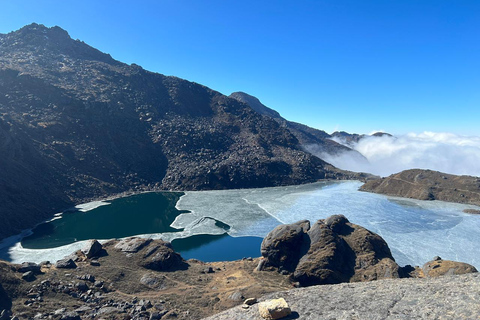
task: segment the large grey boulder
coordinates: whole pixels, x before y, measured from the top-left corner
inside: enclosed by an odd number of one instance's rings
[[[153,240],[149,239],[146,239],[134,237],[131,238],[123,239],[116,244],[115,248],[122,251],[122,252],[129,253],[135,253],[137,252],[147,245]]]
[[[36,274],[40,273],[40,269],[41,269],[40,265],[37,264],[32,262],[23,262],[17,269],[17,271],[23,273],[31,271]]]
[[[64,258],[57,261],[55,265],[56,268],[73,269],[77,267],[77,266],[73,260],[71,258],[67,257],[68,258]]]
[[[140,263],[141,266],[145,268],[157,271],[166,271],[180,269],[186,267],[186,263],[180,255],[174,251],[170,243],[161,240],[157,240],[151,243],[145,250],[144,256]]]
[[[104,250],[101,244],[96,240],[89,240],[82,250],[81,250],[85,255],[88,259],[95,257],[97,257],[103,254]]]

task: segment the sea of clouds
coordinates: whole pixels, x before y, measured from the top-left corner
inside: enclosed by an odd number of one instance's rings
[[[367,160],[359,161],[358,156],[348,152],[334,156],[326,154],[318,154],[322,159],[342,169],[360,172],[367,172],[381,176],[385,176],[405,170],[414,168],[429,169],[451,174],[480,176],[480,137],[472,136],[463,136],[450,133],[423,132],[418,134],[412,133],[400,136],[367,136],[356,143],[349,143],[336,137],[334,141],[346,145],[362,154]]]

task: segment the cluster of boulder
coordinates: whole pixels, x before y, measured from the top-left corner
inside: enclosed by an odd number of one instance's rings
[[[302,286],[358,281],[367,281],[388,278],[398,278],[403,275],[403,271],[395,261],[385,241],[378,235],[360,226],[350,223],[347,218],[342,215],[335,215],[325,219],[319,220],[311,226],[309,221],[305,220],[292,224],[278,226],[264,238],[261,247],[261,252],[264,259],[263,264],[260,268],[273,267],[284,273],[290,273],[293,280]]]
[[[448,274],[460,274],[478,271],[474,267],[465,263],[445,260],[437,257],[432,261],[425,264],[423,268],[414,268],[410,266],[401,267],[396,263],[386,242],[378,235],[360,226],[350,223],[344,215],[334,215],[324,219],[319,220],[311,226],[310,221],[304,220],[296,223],[279,226],[269,233],[262,242],[261,251],[263,258],[256,270],[262,270],[273,268],[285,274],[290,274],[293,281],[299,286],[366,281],[389,278],[414,277],[427,277]]]

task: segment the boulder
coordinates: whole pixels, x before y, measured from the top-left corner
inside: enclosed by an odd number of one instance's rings
[[[360,226],[350,223],[344,215],[335,215],[318,221],[310,227],[310,222],[302,221],[289,225],[283,225],[276,228],[263,240],[261,253],[265,260],[265,266],[273,267],[283,272],[286,270],[292,273],[292,279],[302,286],[307,286],[321,284],[333,284],[342,282],[367,281],[385,278],[400,278],[400,269],[393,258],[386,242],[378,235]]]
[[[131,238],[123,239],[116,244],[115,247],[117,249],[127,253],[135,253],[137,252],[147,245],[153,240],[149,239],[146,239],[133,237]]]
[[[78,282],[75,284],[75,288],[80,291],[82,292],[86,292],[89,288],[87,284],[85,282],[81,281],[82,282]]]
[[[302,256],[295,269],[293,275],[294,280],[299,282],[301,286],[306,286],[320,284],[331,284],[343,282],[347,282],[353,276],[354,270],[354,254],[348,247],[344,240],[336,235],[321,219],[311,227],[313,228],[307,233],[310,240],[310,247],[307,253]]]
[[[474,273],[478,272],[476,268],[470,264],[459,262],[447,260],[443,260],[439,257],[437,257],[433,260],[425,263],[422,269],[424,277],[436,277],[444,275],[456,275],[470,273]]]
[[[41,269],[40,265],[30,262],[25,262],[21,264],[17,269],[18,272],[25,273],[31,271],[36,274],[40,273],[40,269]]]
[[[55,265],[56,268],[61,268],[72,269],[77,267],[77,266],[74,261],[70,258],[66,257],[68,258],[64,258],[57,261]]]
[[[140,266],[151,270],[160,271],[165,271],[181,269],[186,267],[186,263],[180,255],[174,251],[170,243],[160,240],[156,240],[147,247],[143,258],[140,262]]]
[[[265,319],[280,319],[287,316],[291,314],[291,310],[284,298],[280,298],[278,299],[274,299],[261,302],[258,305],[258,309],[261,317]]]
[[[35,275],[33,271],[28,271],[22,274],[22,279],[24,279],[24,280],[29,282],[34,280],[36,279]]]
[[[281,225],[277,227],[266,236],[262,242],[261,247],[261,255],[266,258],[270,266],[272,266],[289,271],[294,271],[297,264],[304,250],[301,250],[308,241],[305,236],[305,232],[309,230],[311,224],[306,220],[295,223],[286,225]]]
[[[96,240],[90,240],[85,246],[81,251],[83,252],[88,259],[100,256],[104,251],[104,250],[101,244]]]

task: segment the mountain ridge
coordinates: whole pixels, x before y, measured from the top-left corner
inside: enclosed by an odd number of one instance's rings
[[[361,154],[349,147],[332,140],[333,136],[322,130],[313,128],[306,125],[288,120],[284,118],[276,111],[262,104],[259,99],[244,92],[234,92],[229,97],[245,103],[261,114],[271,118],[278,122],[283,127],[287,129],[298,139],[304,150],[317,156],[322,159],[322,153],[327,153],[330,157],[344,153],[351,153],[358,157],[365,158]]]

